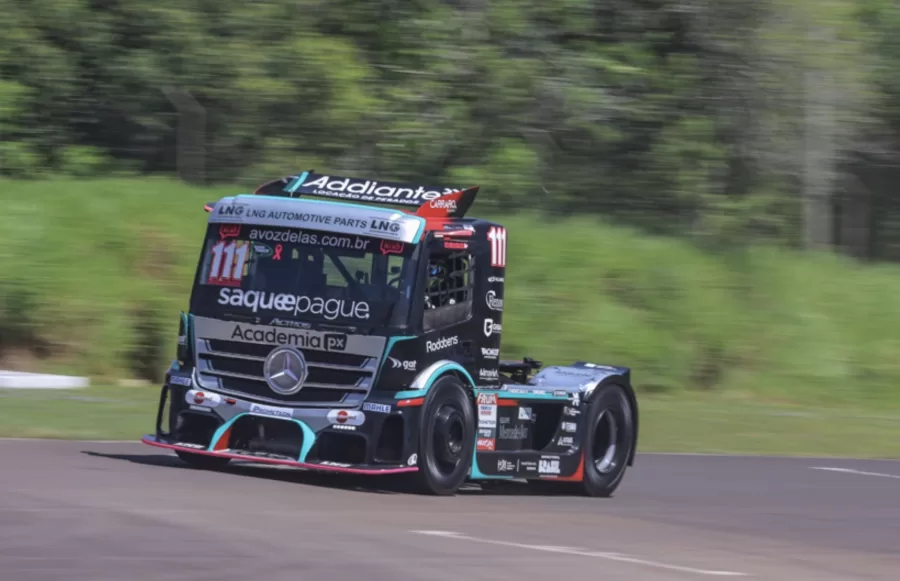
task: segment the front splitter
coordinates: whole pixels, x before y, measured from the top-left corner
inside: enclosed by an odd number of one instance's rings
[[[417,472],[418,466],[394,465],[381,466],[359,465],[342,465],[300,462],[292,460],[262,457],[233,451],[212,451],[180,445],[160,440],[152,435],[146,435],[141,438],[142,443],[152,446],[167,449],[182,451],[188,453],[223,458],[245,462],[264,464],[289,466],[313,471],[365,475],[386,475]]]

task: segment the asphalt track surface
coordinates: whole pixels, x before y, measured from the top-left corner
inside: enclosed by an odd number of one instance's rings
[[[135,443],[0,440],[0,581],[233,581],[330,580],[415,581],[590,579],[641,581],[729,578],[804,581],[900,579],[900,462],[891,461],[661,455],[640,455],[614,499],[535,495],[526,484],[510,483],[491,491],[469,486],[455,497],[437,498],[404,493],[400,484],[369,478],[312,475],[294,470],[237,466],[218,473],[189,469],[168,452]]]

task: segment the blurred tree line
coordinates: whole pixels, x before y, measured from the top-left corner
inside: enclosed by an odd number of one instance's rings
[[[0,174],[15,177],[179,172],[194,181],[255,183],[309,168],[389,179],[484,186],[479,208],[531,207],[562,214],[598,213],[658,232],[695,235],[716,245],[764,239],[810,248],[837,246],[858,257],[900,259],[900,207],[893,190],[900,172],[900,5],[887,0],[333,0],[0,0],[4,23],[0,51]]]

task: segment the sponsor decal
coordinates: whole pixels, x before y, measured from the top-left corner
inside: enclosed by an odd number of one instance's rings
[[[504,277],[500,277],[492,276],[487,279],[489,283],[504,283],[505,281]]]
[[[569,436],[559,437],[557,444],[559,446],[564,446],[569,447],[574,446],[574,441],[573,437]]]
[[[497,394],[493,393],[479,393],[477,399],[477,403],[480,405],[497,405]]]
[[[208,448],[205,446],[193,443],[181,442],[177,442],[173,445],[180,447],[202,450],[206,450]]]
[[[392,241],[382,240],[380,244],[380,250],[383,255],[394,254],[401,254],[404,252],[405,246],[403,242],[398,242]]]
[[[348,426],[358,426],[363,424],[365,420],[365,414],[359,411],[351,410],[330,410],[327,415],[327,421],[335,425]]]
[[[356,236],[345,236],[303,232],[299,230],[284,230],[262,229],[252,228],[249,233],[250,241],[275,242],[283,242],[308,245],[351,249],[361,251],[367,250],[370,241]]]
[[[211,408],[200,406],[195,405],[191,405],[190,404],[189,409],[196,411],[204,412],[206,413],[210,413],[212,412]]]
[[[476,449],[479,451],[495,451],[495,440],[491,438],[477,438],[477,444]]]
[[[477,399],[478,405],[478,410],[479,428],[495,428],[497,424],[497,399],[496,394],[479,394]]]
[[[456,200],[450,199],[437,199],[429,201],[428,206],[429,208],[438,209],[443,209],[447,210],[451,213],[457,211],[457,204]]]
[[[360,301],[351,301],[333,298],[327,299],[297,295],[250,290],[246,291],[238,288],[221,288],[219,295],[218,304],[249,309],[255,313],[260,309],[281,311],[291,313],[294,317],[310,314],[321,316],[329,321],[339,318],[358,319],[367,320],[370,315],[370,307],[368,303]]]
[[[561,427],[562,431],[572,433],[577,431],[577,424],[573,422],[562,422]]]
[[[538,466],[538,462],[531,460],[517,460],[518,470],[529,472],[537,472]]]
[[[282,319],[276,318],[271,320],[270,324],[276,326],[293,327],[291,328],[309,329],[311,328],[311,324],[305,322],[292,320],[288,319]]]
[[[507,416],[502,416],[504,417],[499,417],[499,423],[503,425],[510,423],[511,419],[511,418]]]
[[[388,357],[388,361],[389,360],[393,369],[401,369],[401,368],[405,371],[416,371],[417,361],[413,360],[405,360],[401,361],[392,357]]]
[[[468,243],[464,242],[448,240],[443,240],[443,247],[446,249],[459,250],[463,250],[468,249]]]
[[[373,219],[370,224],[370,230],[377,235],[396,237],[400,234],[401,229],[401,225],[399,222],[385,219]]]
[[[553,457],[545,458],[543,457],[539,460],[538,471],[541,474],[560,475],[559,458],[557,457]]]
[[[487,236],[491,246],[491,266],[501,268],[506,266],[507,233],[505,228],[501,227],[491,227],[488,232]]]
[[[493,437],[494,432],[492,428],[479,428],[478,431],[478,436],[480,437],[489,438]]]
[[[347,343],[347,335],[334,333],[317,334],[311,333],[294,333],[272,329],[244,327],[236,323],[230,335],[230,340],[240,340],[248,342],[275,344],[329,351],[345,351]]]
[[[250,409],[251,414],[256,415],[283,418],[292,418],[292,410],[288,408],[284,408],[264,405],[260,404],[251,404]]]
[[[235,238],[240,236],[241,230],[241,225],[237,224],[222,224],[219,228],[219,235],[221,240],[224,240],[228,238]]]
[[[508,460],[504,459],[499,459],[497,465],[497,472],[511,472],[515,470],[515,464],[514,464]]]
[[[554,390],[551,394],[555,397],[564,397],[569,393],[564,390]]]
[[[390,413],[392,409],[390,405],[370,402],[365,402],[361,408],[365,411],[371,411],[381,413]]]
[[[271,246],[265,244],[259,243],[254,243],[250,245],[254,254],[255,255],[264,258],[269,257],[273,255],[273,250]]]
[[[232,202],[228,204],[217,204],[215,210],[216,215],[240,218],[244,216],[247,212],[248,205],[246,204]]]
[[[486,303],[489,309],[495,311],[503,311],[503,299],[496,296],[496,292],[493,290],[489,290],[486,294]]]
[[[533,419],[532,408],[528,407],[520,407],[518,411],[518,420],[527,420],[529,421]]]
[[[517,440],[526,438],[528,434],[528,431],[526,427],[521,425],[510,428],[502,425],[499,426],[499,439],[510,439]]]
[[[323,466],[327,466],[344,468],[348,468],[352,465],[351,464],[328,461],[323,461],[319,463],[319,464]]]
[[[172,385],[178,385],[191,387],[192,383],[192,378],[178,375],[171,375],[168,382]]]
[[[434,341],[426,341],[426,351],[430,353],[448,348],[458,344],[458,336],[453,336],[451,337],[441,338]]]
[[[501,335],[502,328],[500,323],[494,323],[493,319],[488,318],[484,320],[483,330],[486,337],[489,337],[494,334]]]
[[[433,187],[387,182],[380,182],[376,180],[364,180],[356,178],[346,178],[335,176],[313,174],[314,179],[301,184],[299,192],[364,201],[390,200],[419,202],[434,200],[444,195],[458,191],[458,188],[446,188],[440,189]]]
[[[498,359],[500,348],[490,348],[482,347],[481,352],[483,357],[489,359]]]
[[[408,466],[413,466],[417,464],[417,454],[415,453],[408,458],[407,463]]]
[[[514,387],[504,389],[510,393],[522,394],[543,395],[551,395],[548,391],[540,389],[529,389],[515,388]]]
[[[570,407],[564,407],[563,410],[563,415],[570,417],[575,417],[579,415],[580,414],[580,410],[574,409]]]
[[[557,375],[579,378],[586,380],[592,380],[598,378],[596,373],[582,369],[560,368],[556,368],[552,371]]]
[[[485,369],[483,368],[479,370],[479,378],[489,380],[497,380],[499,376],[499,373],[497,369]]]
[[[580,404],[580,397],[579,393],[574,393],[572,397],[572,401],[571,402],[573,407],[578,407]]]
[[[253,208],[249,208],[245,213],[244,218],[278,221],[296,222],[308,225],[316,225],[337,226],[355,229],[365,229],[368,225],[368,221],[364,219],[351,218],[340,215],[333,215],[317,214],[306,212],[301,212],[290,210],[273,210],[260,207]]]
[[[334,425],[329,426],[333,429],[348,431],[356,431],[358,426],[352,425],[332,424]]]

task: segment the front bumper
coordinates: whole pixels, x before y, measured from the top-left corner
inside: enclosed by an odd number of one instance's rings
[[[148,445],[190,453],[266,464],[285,465],[312,470],[361,474],[393,474],[417,471],[418,424],[420,407],[414,402],[394,400],[391,393],[380,395],[373,392],[359,409],[333,409],[273,406],[196,388],[190,385],[178,385],[169,381],[161,389],[155,434],[143,436],[142,442]]]

